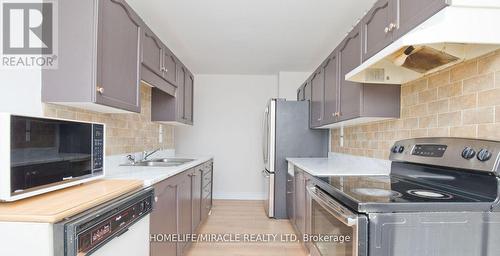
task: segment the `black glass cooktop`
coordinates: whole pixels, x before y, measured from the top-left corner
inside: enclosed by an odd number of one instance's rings
[[[346,195],[358,203],[431,203],[462,202],[467,203],[474,202],[491,202],[496,199],[482,195],[474,194],[463,191],[458,191],[454,189],[423,184],[395,176],[333,176],[331,177],[315,177],[326,183],[342,194]]]
[[[493,204],[498,196],[499,179],[494,175],[470,172],[463,172],[456,169],[440,168],[428,166],[393,162],[390,175],[384,176],[341,176],[315,177],[315,185],[329,194],[334,198],[355,211],[368,213],[373,212],[425,212],[448,211],[490,211]]]

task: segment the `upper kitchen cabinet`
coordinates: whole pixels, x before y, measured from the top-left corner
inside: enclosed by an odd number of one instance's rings
[[[398,39],[413,29],[444,8],[448,5],[449,0],[421,0],[417,1],[411,0],[391,0],[396,2],[396,8],[392,15],[394,22],[396,22],[396,28],[395,32],[394,39]]]
[[[59,16],[58,69],[48,70],[42,70],[42,101],[78,107],[101,112],[140,112],[140,97],[142,30],[143,22],[124,0],[104,0],[94,1],[66,0],[59,2]]]
[[[363,48],[362,58],[364,62],[387,46],[407,33],[447,6],[447,0],[424,0],[420,1],[408,0],[378,0],[369,12],[362,18]]]
[[[177,60],[173,54],[149,28],[145,27],[143,30],[143,34],[142,41],[143,39],[142,58],[142,80],[152,86],[156,87],[161,90],[174,96],[177,85]]]
[[[151,111],[152,121],[173,124],[180,124],[193,125],[193,116],[194,76],[189,70],[180,64],[180,66],[177,71],[177,86],[174,95],[169,94],[158,88],[153,88],[152,93]]]
[[[311,99],[310,104],[311,114],[311,127],[316,127],[320,126],[323,122],[324,112],[324,72],[322,68],[320,68],[312,75],[311,82]]]
[[[400,87],[391,85],[379,85],[358,83],[349,81],[345,79],[345,75],[354,68],[361,64],[361,53],[362,41],[361,31],[362,23],[359,23],[346,37],[314,74],[311,79],[312,89],[311,120],[311,128],[329,128],[347,124],[355,124],[391,118],[398,118],[400,113]]]
[[[303,101],[305,100],[304,89],[305,88],[305,84],[302,85],[302,87],[301,85],[297,91],[297,101]]]
[[[184,86],[184,94],[183,107],[184,111],[183,114],[183,118],[187,124],[193,124],[193,112],[194,84],[194,77],[192,73],[188,70],[187,69],[185,73]]]
[[[394,6],[398,0],[378,0],[367,14],[362,18],[361,23],[363,37],[362,58],[363,61],[371,57],[391,43],[393,39],[393,35],[390,31],[395,28],[396,22],[393,18]]]
[[[360,25],[358,24],[347,36],[340,45],[338,49],[339,68],[340,74],[338,86],[338,95],[339,100],[338,107],[336,114],[338,120],[346,120],[354,118],[361,114],[361,106],[360,101],[362,94],[362,84],[344,80],[345,74],[361,64],[361,40]],[[330,108],[331,112],[334,109]]]
[[[304,84],[304,100],[306,100],[311,101],[312,97],[311,83],[312,82],[308,81]]]
[[[324,71],[324,118],[323,123],[330,123],[335,122],[338,115],[339,103],[338,98],[339,94],[338,89],[338,82],[339,77],[338,72],[338,60],[337,51],[334,51],[328,58],[322,67]]]

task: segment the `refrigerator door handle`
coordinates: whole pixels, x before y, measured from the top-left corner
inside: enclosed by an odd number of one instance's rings
[[[265,178],[269,178],[270,177],[270,173],[266,170],[263,170],[262,173]]]
[[[262,149],[264,164],[267,164],[268,158],[268,154],[269,130],[268,117],[269,113],[269,109],[267,106],[264,113],[263,125],[263,129],[262,127],[263,132],[262,145]]]
[[[265,189],[266,197],[264,201],[264,205],[265,211],[268,217],[270,218],[274,218],[274,178],[275,178],[274,174],[266,170],[263,170],[262,173],[264,177],[265,185]]]

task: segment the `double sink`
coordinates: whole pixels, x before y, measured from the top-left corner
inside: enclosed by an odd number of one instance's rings
[[[144,160],[145,161],[132,162],[127,164],[123,164],[123,166],[128,166],[149,167],[174,167],[178,166],[194,161],[194,159],[180,158],[156,158],[158,159]]]

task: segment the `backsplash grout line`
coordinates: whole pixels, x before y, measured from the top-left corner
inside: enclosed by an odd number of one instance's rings
[[[174,149],[174,130],[172,126],[151,122],[151,88],[142,84],[141,89],[141,113],[117,114],[109,114],[101,113],[65,106],[53,104],[43,104],[43,116],[76,120],[97,122],[106,124],[106,155],[117,155],[156,149],[156,148],[169,149]],[[163,142],[159,144],[159,129],[162,125],[163,133]]]
[[[344,128],[344,147],[339,147],[339,129],[331,129],[331,144],[332,152],[343,153],[384,159],[388,159],[390,146],[397,140],[415,137],[462,137],[500,140],[500,119],[497,108],[500,108],[500,51],[497,51],[456,65],[402,85],[401,96],[401,118],[397,119],[353,126]]]

